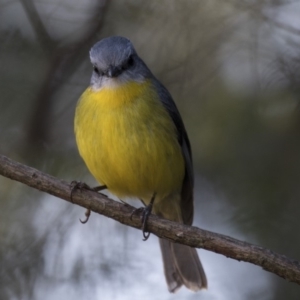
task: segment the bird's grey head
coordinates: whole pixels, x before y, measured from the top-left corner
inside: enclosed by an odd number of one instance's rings
[[[135,81],[142,82],[147,78],[152,76],[150,71],[142,60],[138,56],[131,42],[127,38],[117,36],[113,37],[110,37],[103,39],[95,44],[90,51],[90,58],[93,65],[93,72],[91,80],[91,86],[96,89],[99,89],[103,87],[114,87],[129,81]]]

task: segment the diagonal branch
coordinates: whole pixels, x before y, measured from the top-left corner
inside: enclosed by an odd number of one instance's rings
[[[52,51],[55,46],[55,42],[48,33],[40,16],[32,0],[19,0],[22,5],[28,17],[28,19],[31,24],[33,28],[37,38],[40,42],[45,51],[50,52]]]
[[[166,220],[150,214],[147,225],[147,229],[154,234],[162,238],[164,238],[193,247],[201,248],[221,254],[236,260],[248,262],[260,266],[264,269],[277,275],[287,280],[300,284],[300,263],[267,249],[220,234]],[[72,186],[67,182],[61,180],[30,167],[16,162],[4,156],[0,156],[0,174],[11,179],[18,181],[27,185],[83,207],[88,208],[95,212],[111,218],[124,224],[136,228],[141,229],[141,214],[134,214],[131,219],[132,212],[134,208],[112,200],[103,195],[94,192],[82,190],[75,190],[71,201],[70,197]]]
[[[104,21],[104,17],[108,8],[109,4],[108,0],[97,1],[92,14],[89,20],[90,25],[82,38],[78,41],[66,45],[54,39],[49,35],[41,17],[32,0],[20,0],[41,46],[48,56],[49,66],[45,76],[46,76],[37,94],[33,111],[32,116],[28,125],[28,134],[27,138],[29,141],[28,146],[33,145],[38,146],[49,138],[49,128],[51,114],[53,105],[53,97],[69,79],[87,56],[88,51],[97,38],[97,34],[101,31]]]

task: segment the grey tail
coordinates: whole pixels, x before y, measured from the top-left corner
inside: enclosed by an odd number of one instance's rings
[[[162,255],[165,275],[168,286],[169,292],[175,293],[183,284],[189,289],[196,292],[198,290],[207,288],[207,281],[206,276],[198,255],[196,249],[181,244],[177,244],[164,239],[159,239]]]

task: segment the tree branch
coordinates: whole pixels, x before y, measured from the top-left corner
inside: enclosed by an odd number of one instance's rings
[[[300,263],[267,249],[234,239],[228,236],[173,222],[160,218],[154,215],[150,215],[147,224],[147,229],[152,233],[159,237],[164,238],[196,248],[201,248],[221,254],[236,260],[248,262],[260,266],[264,269],[277,275],[287,280],[300,284]],[[130,218],[134,208],[112,200],[101,194],[86,190],[75,190],[71,200],[70,196],[72,188],[71,184],[30,167],[16,162],[4,156],[0,155],[0,174],[10,179],[18,181],[36,189],[43,191],[72,203],[88,208],[95,212],[113,219],[123,224],[136,228],[141,229],[141,214],[135,214]]]
[[[27,137],[29,146],[35,145],[36,150],[38,145],[39,146],[49,138],[48,125],[50,121],[53,104],[53,95],[59,91],[59,90],[74,73],[83,60],[87,58],[87,54],[93,42],[95,42],[96,37],[103,27],[104,17],[109,5],[109,1],[105,0],[97,1],[89,21],[90,25],[85,34],[80,40],[64,46],[61,45],[61,41],[56,41],[49,35],[35,6],[32,0],[20,0],[31,24],[39,41],[41,46],[48,55],[48,68],[45,79],[37,93],[32,116],[28,125],[28,133]]]
[[[41,43],[45,51],[49,52],[48,53],[52,51],[55,45],[55,42],[48,33],[40,16],[34,4],[31,0],[20,0],[20,2],[24,9],[28,17],[28,19],[32,27],[33,28],[37,38]]]

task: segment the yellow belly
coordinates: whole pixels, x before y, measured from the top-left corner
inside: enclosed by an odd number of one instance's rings
[[[181,189],[184,173],[184,161],[180,146],[177,140],[175,125],[159,100],[157,95],[150,82],[139,83],[133,82],[111,88],[103,88],[97,91],[89,88],[83,93],[77,105],[75,119],[75,132],[78,149],[88,168],[97,181],[107,186],[110,191],[119,197],[136,197],[148,202],[155,191],[159,199],[174,193],[178,193]]]

